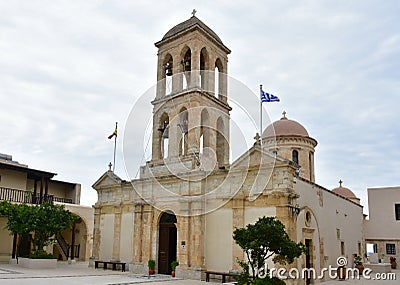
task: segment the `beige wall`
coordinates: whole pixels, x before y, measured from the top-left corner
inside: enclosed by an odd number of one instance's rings
[[[233,240],[232,235],[232,209],[224,209],[222,208],[207,215],[206,218],[206,258],[205,256],[206,262],[207,270],[211,270],[227,272],[232,268],[232,244]]]
[[[366,239],[400,239],[400,221],[397,221],[395,217],[395,204],[400,204],[400,187],[387,187],[385,188],[368,188],[368,195],[369,218],[366,222]]]
[[[27,174],[25,173],[15,171],[6,169],[0,169],[0,174],[1,178],[0,183],[0,187],[3,187],[17,189],[26,190],[30,190],[32,189],[27,189]]]
[[[369,188],[368,191],[369,219],[364,221],[365,231],[365,237],[366,243],[376,244],[379,258],[382,258],[382,254],[384,254],[383,260],[388,263],[390,256],[395,256],[399,261],[400,255],[400,221],[396,220],[395,213],[395,204],[400,204],[400,186],[395,187]],[[386,251],[386,244],[388,243],[395,244],[396,254],[394,255],[388,255]]]
[[[0,262],[7,262],[10,260],[12,252],[12,246],[13,238],[8,230],[4,229],[7,223],[7,219],[3,218],[0,217]]]
[[[276,208],[274,207],[261,207],[263,208],[255,207],[250,207],[245,209],[245,217],[244,222],[245,226],[249,224],[254,224],[259,218],[264,216],[268,217],[272,217],[276,216]]]
[[[131,213],[126,213],[122,214],[121,221],[121,227],[120,248],[120,257],[121,261],[127,262],[131,262],[133,258],[133,243],[134,231],[133,233],[134,225],[134,214],[133,212]]]
[[[114,214],[102,214],[100,220],[101,235],[100,238],[100,244],[99,259],[102,260],[108,260],[112,259],[114,239]]]
[[[80,189],[81,185],[79,184],[72,184],[62,183],[55,181],[51,181],[50,179],[49,188],[49,194],[52,195],[62,198],[66,198],[71,199],[73,203],[79,203],[80,201]],[[38,187],[40,187],[40,184],[38,184]]]

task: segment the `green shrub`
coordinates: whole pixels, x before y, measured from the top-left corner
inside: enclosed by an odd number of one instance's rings
[[[55,257],[54,258],[53,254],[48,253],[42,250],[36,250],[38,251],[33,251],[29,254],[29,258],[34,259],[54,259]]]
[[[148,264],[149,269],[154,269],[155,267],[155,260],[150,260],[149,259]]]

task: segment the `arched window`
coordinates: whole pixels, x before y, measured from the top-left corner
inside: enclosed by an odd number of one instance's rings
[[[202,89],[208,91],[208,78],[209,62],[209,58],[208,53],[205,47],[201,49],[200,56],[200,85]]]
[[[219,98],[222,90],[222,88],[221,73],[223,72],[223,68],[222,63],[220,59],[217,59],[215,63],[215,82],[215,95],[218,99]]]
[[[169,118],[167,114],[165,112],[161,117],[159,122],[159,126],[158,131],[160,131],[160,153],[161,157],[159,158],[166,158],[168,157],[169,137]]]
[[[189,47],[185,46],[185,47],[183,50],[181,63],[183,72],[184,72],[183,81],[182,85],[183,89],[186,89],[190,87],[191,79],[191,51]]]
[[[314,177],[313,170],[313,154],[311,151],[309,154],[309,169],[310,177],[310,181],[313,181],[313,175]]]
[[[225,163],[224,159],[225,153],[226,144],[225,146],[225,140],[224,133],[225,135],[224,127],[224,123],[221,117],[219,117],[217,121],[216,147],[216,151],[217,161],[220,166],[221,166]]]
[[[297,150],[293,150],[292,153],[292,161],[296,163],[297,164],[299,164],[298,153],[298,151]]]
[[[188,118],[188,113],[187,109],[184,107],[180,110],[179,117],[178,127],[179,145],[179,155],[187,155],[188,149],[188,123],[189,125]]]
[[[200,153],[204,153],[204,148],[206,148],[210,146],[210,131],[209,114],[206,108],[204,108],[201,113],[201,123],[200,128],[201,126],[200,133],[200,142],[199,149]]]
[[[173,59],[171,55],[169,54],[168,53],[165,57],[164,61],[163,66],[165,70],[165,74],[164,76],[165,80],[165,84],[164,88],[165,90],[164,95],[168,95],[172,93],[172,79],[173,63]]]

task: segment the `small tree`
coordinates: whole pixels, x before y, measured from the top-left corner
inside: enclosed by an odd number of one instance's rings
[[[33,206],[25,204],[13,204],[3,200],[0,205],[0,214],[8,219],[6,228],[13,233],[16,233],[20,235],[28,234],[33,232],[34,234],[32,240],[34,246],[34,250],[37,251],[43,250],[43,247],[47,245],[52,244],[55,240],[54,236],[58,233],[65,229],[72,228],[73,223],[78,217],[67,210],[65,210],[64,205],[56,205],[48,203],[44,203],[38,206],[34,205]]]
[[[233,237],[236,243],[242,248],[246,255],[248,262],[238,261],[243,270],[243,272],[238,284],[248,284],[247,280],[250,275],[250,269],[254,280],[253,284],[257,284],[257,273],[265,269],[265,262],[274,255],[273,261],[282,264],[291,263],[305,251],[305,247],[301,242],[297,243],[291,240],[285,230],[285,226],[278,220],[274,217],[262,217],[254,224],[250,224],[243,228],[236,229],[233,234]]]

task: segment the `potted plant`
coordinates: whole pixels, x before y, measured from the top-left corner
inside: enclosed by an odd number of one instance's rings
[[[354,258],[355,269],[356,268],[358,271],[360,276],[363,272],[364,268],[362,261],[362,258],[360,256],[356,255]]]
[[[398,268],[397,267],[396,257],[391,256],[390,259],[391,268],[394,269]]]
[[[149,274],[150,275],[154,275],[155,273],[155,260],[150,259],[148,262]]]
[[[175,277],[175,271],[176,267],[180,264],[179,263],[178,261],[173,261],[171,262],[172,274],[171,272],[172,277]]]

